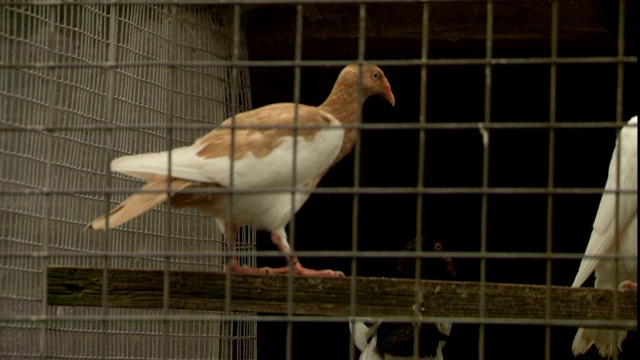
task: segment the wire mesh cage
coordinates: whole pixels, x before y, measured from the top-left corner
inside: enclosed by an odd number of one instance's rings
[[[627,120],[637,114],[637,0],[462,0],[458,1],[336,0],[143,1],[8,2],[0,7],[0,355],[10,359],[44,358],[206,359],[353,359],[389,350],[372,342],[374,333],[382,344],[382,324],[402,324],[405,358],[489,359],[508,356],[523,359],[572,359],[572,341],[579,326],[629,330],[617,359],[637,358],[638,347],[635,297],[627,293],[570,290],[591,233],[616,143]],[[109,161],[124,155],[164,151],[190,144],[228,118],[253,108],[284,102],[317,105],[325,101],[342,68],[353,65],[378,64],[393,88],[395,108],[376,95],[365,102],[356,122],[345,127],[359,130],[353,150],[324,174],[317,188],[287,187],[284,192],[312,194],[298,213],[293,209],[287,230],[293,253],[309,268],[331,268],[348,274],[345,280],[266,275],[243,277],[221,272],[230,264],[222,232],[213,220],[191,208],[176,208],[166,204],[107,232],[82,231],[86,224],[136,192],[144,182],[110,171]],[[253,227],[242,227],[237,247],[240,263],[250,267],[283,266],[282,254]],[[637,184],[628,189],[606,188],[618,199],[637,199]],[[637,253],[613,254],[606,260],[637,263]],[[137,286],[154,290],[140,300],[126,297]],[[371,327],[364,341],[354,333],[359,320]],[[426,340],[418,335],[434,322],[439,333]],[[77,283],[57,275],[87,273],[85,283]],[[417,354],[426,344],[436,347],[432,355]],[[601,358],[594,347],[581,359]],[[351,95],[363,97],[364,80]],[[294,132],[308,130],[295,123]]]
[[[109,160],[121,155],[160,150],[189,143],[200,134],[234,112],[251,108],[248,69],[216,67],[165,66],[167,62],[207,61],[212,62],[246,58],[246,46],[240,41],[233,56],[234,38],[231,13],[228,8],[178,7],[146,5],[111,6],[87,3],[75,5],[4,5],[0,8],[2,27],[0,34],[1,63],[13,66],[2,70],[2,138],[0,148],[1,184],[4,194],[23,191],[23,195],[5,197],[0,205],[2,241],[0,313],[3,318],[50,316],[59,320],[70,314],[82,317],[105,315],[119,317],[160,315],[157,310],[46,307],[46,286],[42,270],[50,265],[105,266],[120,268],[220,271],[224,265],[224,258],[176,256],[169,259],[153,253],[168,251],[179,253],[209,253],[223,250],[221,236],[213,222],[194,211],[174,210],[167,207],[155,211],[144,221],[136,221],[108,234],[82,231],[90,214],[96,214],[127,196],[123,193],[111,194],[93,189],[130,189],[140,183],[130,178],[109,175]],[[255,323],[239,320],[233,329],[220,322],[151,322],[99,323],[90,321],[4,322],[0,329],[0,353],[2,358],[176,358],[255,358]],[[244,231],[240,251],[251,251],[255,233]],[[105,258],[93,255],[106,253],[137,253],[143,255]],[[97,63],[146,63],[146,66],[93,66]],[[197,126],[173,130],[170,125],[176,123]],[[33,67],[38,63],[53,64],[57,67]],[[212,316],[210,312],[195,312],[200,317]],[[60,253],[76,255],[55,257]]]

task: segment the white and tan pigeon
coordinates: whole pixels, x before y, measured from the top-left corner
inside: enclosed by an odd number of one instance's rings
[[[304,268],[296,258],[291,259],[285,227],[308,198],[326,172],[352,150],[358,136],[357,129],[343,127],[358,123],[363,100],[378,93],[395,106],[395,99],[388,81],[381,69],[371,64],[354,65],[343,68],[326,101],[317,107],[291,103],[278,103],[241,113],[224,121],[221,126],[198,139],[190,146],[173,149],[170,153],[164,152],[125,156],[112,161],[111,170],[143,179],[148,183],[105,215],[94,219],[86,228],[100,229],[113,228],[150,210],[166,201],[171,196],[171,204],[176,207],[191,206],[213,217],[224,232],[228,247],[232,252],[231,271],[245,273],[288,273],[290,266],[279,268],[250,268],[238,265],[235,255],[235,244],[239,226],[250,225],[270,232],[272,240],[292,264],[296,275],[343,276],[342,272],[329,270],[315,270]],[[237,192],[231,197],[224,189],[232,189]],[[293,193],[293,188],[301,188],[307,191]]]

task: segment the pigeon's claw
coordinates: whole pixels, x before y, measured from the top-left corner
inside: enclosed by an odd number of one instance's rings
[[[332,270],[331,269],[317,270],[305,268],[297,269],[296,267],[295,271],[296,275],[308,276],[329,277],[345,277],[345,275],[342,271]]]
[[[294,266],[294,271],[296,275],[306,276],[329,277],[343,277],[345,276],[343,272],[334,270],[327,269],[323,270],[316,270],[303,267],[300,262],[296,258]]]
[[[294,275],[299,276],[331,277],[345,277],[345,274],[341,271],[327,269],[323,270],[318,270],[306,268],[302,266],[297,261],[293,267]],[[284,266],[286,267],[274,268],[269,268],[269,272],[263,272],[263,274],[271,274],[276,275],[289,274],[293,268],[290,266]]]
[[[225,272],[230,269],[232,273],[241,274],[264,275],[279,275],[291,273],[291,266],[288,266],[276,268],[267,267],[255,268],[244,266],[242,266],[232,263],[232,265],[226,268]],[[293,269],[295,275],[304,276],[333,277],[345,277],[345,274],[341,271],[327,269],[323,270],[316,270],[303,267],[299,262],[296,262]]]
[[[245,266],[241,266],[236,264],[233,264],[229,267],[225,268],[225,272],[226,272],[230,269],[232,273],[241,274],[247,274],[260,275],[271,274],[273,273],[273,269],[269,267],[254,268]]]
[[[620,291],[627,291],[631,290],[633,291],[637,291],[637,287],[638,287],[637,283],[635,283],[627,280],[620,283],[618,289]]]

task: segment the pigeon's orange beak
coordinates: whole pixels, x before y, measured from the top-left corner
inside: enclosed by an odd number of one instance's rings
[[[385,77],[383,84],[385,88],[385,92],[381,95],[385,96],[383,97],[388,100],[392,106],[395,106],[395,98],[393,92],[392,94],[391,86],[387,79]]]

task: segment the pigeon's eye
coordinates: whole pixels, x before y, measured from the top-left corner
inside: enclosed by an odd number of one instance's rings
[[[373,72],[371,76],[373,78],[371,79],[377,80],[379,77],[379,73],[377,72]]]
[[[436,251],[441,251],[443,247],[441,242],[435,242],[433,246],[433,249]]]

